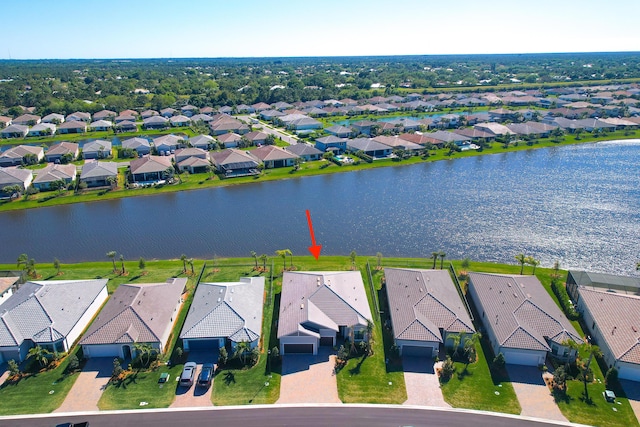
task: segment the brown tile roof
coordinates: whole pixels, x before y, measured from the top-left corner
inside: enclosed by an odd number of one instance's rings
[[[289,159],[294,159],[298,157],[298,156],[294,154],[287,151],[280,147],[271,145],[266,145],[268,146],[263,146],[251,151],[251,154],[263,161],[271,161]]]
[[[161,172],[172,166],[171,157],[169,156],[156,156],[151,155],[140,158],[134,159],[130,161],[130,169],[132,174],[148,173],[157,172]]]

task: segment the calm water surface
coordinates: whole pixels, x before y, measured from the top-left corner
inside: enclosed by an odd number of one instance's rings
[[[182,253],[199,258],[218,256],[249,256],[250,251],[272,255],[276,249],[290,248],[295,255],[307,254],[310,241],[305,214],[306,208],[311,211],[317,242],[323,245],[323,254],[347,255],[353,250],[362,255],[381,252],[386,256],[430,256],[432,251],[445,250],[447,257],[515,263],[514,256],[520,252],[539,258],[544,266],[550,266],[558,259],[565,268],[582,268],[595,271],[634,274],[635,263],[640,257],[640,140],[591,144],[500,154],[415,165],[159,195],[0,214],[2,241],[0,262],[14,262],[20,253],[26,253],[40,263],[51,262],[55,256],[63,262],[106,259],[106,251],[115,250],[129,260],[140,258],[178,258]]]

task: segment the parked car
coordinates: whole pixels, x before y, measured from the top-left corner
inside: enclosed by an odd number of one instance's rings
[[[214,366],[212,363],[205,363],[199,375],[197,385],[201,387],[209,387],[211,384],[213,376]]]
[[[55,427],[89,427],[89,422],[72,423],[68,422],[66,423],[59,424]]]
[[[184,366],[180,378],[180,385],[183,386],[190,387],[193,383],[197,366],[195,362],[187,362]]]

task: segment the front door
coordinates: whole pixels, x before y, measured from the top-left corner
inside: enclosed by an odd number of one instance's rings
[[[129,360],[132,359],[132,355],[131,348],[129,345],[123,345],[122,349],[123,351],[123,355],[125,360]]]

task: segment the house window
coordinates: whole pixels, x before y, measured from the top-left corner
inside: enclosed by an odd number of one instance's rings
[[[552,348],[552,353],[553,355],[557,355],[558,353],[558,347],[555,345],[553,345]]]
[[[359,330],[354,330],[354,340],[363,340],[364,338],[364,330],[358,329]]]

